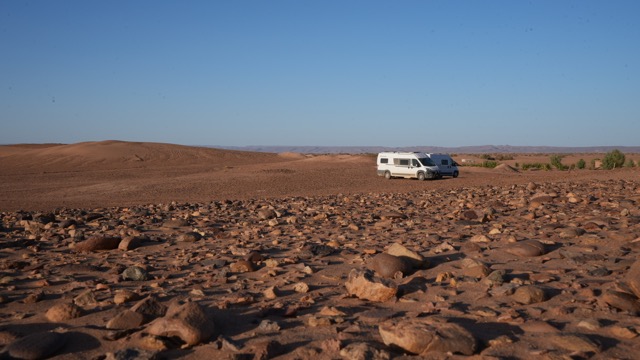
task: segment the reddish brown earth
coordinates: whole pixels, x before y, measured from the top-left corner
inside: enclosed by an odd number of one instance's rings
[[[433,358],[460,357],[528,359],[603,358],[633,359],[640,349],[640,262],[633,266],[640,252],[640,181],[638,169],[515,172],[507,169],[461,168],[460,178],[429,181],[401,179],[386,180],[375,175],[375,157],[363,155],[314,155],[253,153],[162,144],[109,141],[68,145],[0,146],[0,344],[3,356],[19,358],[100,359],[320,358],[337,359]],[[143,299],[159,304],[154,312],[138,303]],[[523,155],[512,162],[537,162]]]

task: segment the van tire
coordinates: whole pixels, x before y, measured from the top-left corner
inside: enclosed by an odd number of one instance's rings
[[[418,172],[417,176],[418,180],[422,181],[425,180],[426,177],[425,176],[424,172]]]
[[[391,173],[388,171],[387,170],[384,174],[384,177],[389,180],[390,178],[391,180]]]
[[[459,174],[459,172],[458,171],[454,171],[453,176],[453,178],[457,178]]]

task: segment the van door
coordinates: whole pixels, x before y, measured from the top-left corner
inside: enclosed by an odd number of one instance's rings
[[[444,175],[451,175],[453,174],[452,165],[449,159],[443,158],[441,159],[440,160],[440,164],[438,164],[438,166],[443,176]]]
[[[395,167],[395,173],[396,175],[405,177],[408,176],[412,176],[413,171],[412,168],[412,159],[404,158],[396,158],[394,159]]]

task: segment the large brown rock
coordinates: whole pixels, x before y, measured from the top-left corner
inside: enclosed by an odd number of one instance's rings
[[[524,257],[534,257],[542,255],[546,252],[543,244],[536,240],[525,240],[510,245],[505,247],[505,251],[513,255]]]
[[[145,322],[145,315],[131,310],[126,310],[119,313],[108,321],[106,325],[106,329],[119,329],[124,330],[133,329],[142,326]]]
[[[534,285],[528,285],[517,288],[511,298],[517,302],[525,305],[542,302],[546,300],[546,296],[544,290]]]
[[[640,301],[635,295],[623,292],[611,290],[606,290],[602,296],[602,300],[609,305],[617,309],[628,312],[635,315],[640,315]]]
[[[164,316],[167,312],[167,306],[159,302],[153,297],[149,296],[139,301],[133,306],[132,305],[131,310],[139,313],[144,315],[146,319],[150,320],[155,318]]]
[[[428,267],[428,263],[423,256],[415,252],[410,250],[404,246],[399,243],[394,243],[388,248],[386,252],[390,255],[402,258],[407,261],[409,261],[412,267],[416,269]]]
[[[64,333],[48,332],[39,332],[30,334],[11,343],[6,349],[11,358],[18,359],[45,359],[51,356],[61,349],[65,345],[67,338]]]
[[[88,239],[75,245],[74,249],[79,252],[91,252],[105,250],[110,250],[117,249],[121,240],[119,237],[96,236]]]
[[[411,262],[407,258],[394,256],[387,253],[381,253],[372,258],[371,263],[372,269],[380,276],[386,278],[401,278],[410,273],[412,269]]]
[[[348,279],[345,284],[348,293],[364,300],[383,302],[391,299],[395,297],[398,290],[396,284],[389,280],[375,277],[371,271],[359,271],[354,269],[348,274]]]
[[[150,323],[146,330],[149,334],[157,336],[168,337],[178,336],[187,346],[193,346],[209,339],[213,334],[215,329],[213,321],[208,317],[200,306],[194,302],[189,302],[184,304],[170,306],[165,316],[157,319]]]
[[[640,297],[640,259],[637,259],[632,265],[628,271],[626,275],[626,281],[628,286],[639,299]]]
[[[53,306],[45,313],[45,317],[52,322],[61,322],[69,320],[80,317],[82,314],[82,309],[73,303],[60,303]]]
[[[424,354],[432,352],[455,353],[466,355],[471,355],[475,353],[477,346],[477,342],[473,335],[463,328],[458,325],[451,323],[427,323],[426,321],[418,319],[414,319],[395,323],[387,323],[379,325],[379,331],[385,345],[395,345],[413,354]]]

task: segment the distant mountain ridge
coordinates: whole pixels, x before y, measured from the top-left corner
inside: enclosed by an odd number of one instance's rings
[[[625,153],[640,153],[640,146],[602,146],[580,147],[538,146],[487,145],[475,146],[449,147],[427,146],[391,147],[375,146],[209,146],[222,149],[277,153],[292,152],[308,154],[361,154],[376,153],[384,151],[415,151],[433,153],[480,154],[503,153],[527,153],[531,154],[540,153],[544,154],[553,153],[605,153],[617,149]]]

